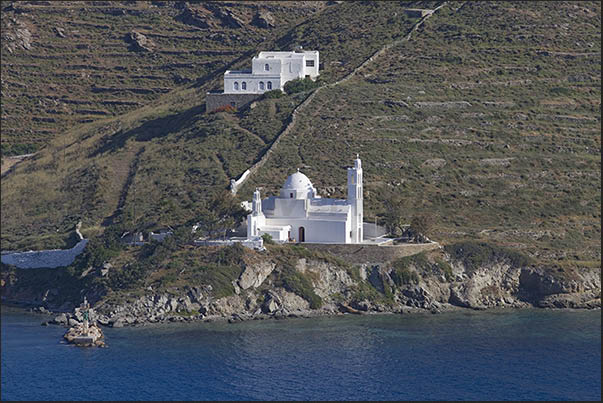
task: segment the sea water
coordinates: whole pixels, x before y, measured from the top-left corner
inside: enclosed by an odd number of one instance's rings
[[[477,312],[471,311],[438,314],[345,316],[311,319],[266,320],[237,323],[197,323],[156,325],[134,328],[104,329],[108,348],[81,348],[61,343],[64,327],[39,325],[46,317],[2,306],[1,341],[1,399],[9,400],[302,400],[601,400],[601,311],[502,310]]]

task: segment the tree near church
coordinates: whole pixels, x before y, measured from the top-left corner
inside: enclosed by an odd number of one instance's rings
[[[201,207],[199,225],[199,229],[203,235],[213,238],[221,237],[225,238],[228,230],[232,229],[239,225],[246,216],[247,213],[230,191],[223,191],[214,193]]]
[[[412,217],[410,226],[408,230],[411,236],[412,237],[421,242],[426,241],[426,237],[430,234],[434,226],[434,219],[432,215],[425,213],[417,213]]]
[[[405,207],[404,199],[398,194],[391,193],[384,201],[385,213],[383,217],[386,230],[390,235],[399,236],[402,234],[403,230]]]

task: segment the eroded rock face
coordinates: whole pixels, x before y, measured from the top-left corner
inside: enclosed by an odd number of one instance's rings
[[[355,283],[348,273],[343,269],[325,262],[311,260],[309,261],[304,258],[297,260],[296,270],[307,275],[312,281],[315,293],[322,298],[326,298],[331,295],[338,293],[342,293]]]
[[[272,272],[276,266],[274,263],[267,262],[263,262],[259,264],[250,265],[246,266],[238,281],[239,286],[243,291],[251,287],[256,288],[260,286],[264,281]]]
[[[600,307],[601,289],[601,283],[600,270],[586,269],[574,269],[567,272],[562,272],[540,268],[527,268],[522,270],[519,278],[520,284],[520,294],[522,298],[539,307],[570,308],[585,308]]]
[[[233,11],[228,8],[219,6],[212,3],[205,3],[204,7],[209,10],[221,21],[223,25],[232,28],[240,28],[246,24],[243,20],[233,13]]]
[[[186,24],[194,26],[200,28],[204,29],[209,28],[209,24],[206,16],[202,13],[196,10],[191,9],[186,3],[177,2],[177,4],[181,4],[182,12],[175,18],[178,20]]]
[[[478,309],[497,307],[600,308],[600,269],[555,269],[543,267],[515,267],[505,258],[485,263],[477,267],[468,267],[461,261],[455,261],[443,252],[433,252],[441,254],[413,261],[403,269],[408,272],[403,276],[393,266],[386,263],[345,266],[317,258],[298,258],[288,261],[302,277],[291,276],[290,265],[285,272],[279,260],[265,259],[247,265],[238,279],[233,281],[233,287],[237,292],[231,296],[217,297],[211,285],[177,288],[158,293],[151,286],[145,289],[146,295],[134,297],[122,302],[106,302],[95,308],[95,321],[104,326],[122,327],[149,323],[223,319],[235,323],[241,320],[323,315],[344,312],[352,313],[387,312],[397,313],[430,311],[436,313],[444,310],[465,308]],[[50,323],[75,326],[84,319],[76,307],[73,313],[60,314]],[[62,291],[51,287],[37,293],[40,304]],[[14,287],[17,279],[4,272],[3,301],[8,287]],[[444,272],[440,263],[444,260],[449,265]],[[315,309],[311,309],[309,301],[313,301]],[[321,303],[316,304],[316,297],[320,297]]]
[[[13,53],[16,49],[30,50],[32,46],[32,34],[27,25],[23,20],[14,17],[9,19],[8,19],[2,33],[2,45],[6,48],[9,53]]]
[[[516,295],[519,288],[519,281],[520,269],[514,268],[507,264],[499,263],[486,267],[480,268],[474,271],[468,272],[462,266],[460,272],[461,280],[450,285],[450,293],[449,302],[455,305],[473,308],[483,308],[502,305],[506,303],[512,303],[517,300]]]

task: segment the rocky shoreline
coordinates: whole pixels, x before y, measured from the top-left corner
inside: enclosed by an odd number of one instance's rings
[[[219,320],[233,322],[254,320],[313,317],[330,315],[383,313],[406,314],[418,312],[435,313],[464,309],[482,310],[492,308],[512,308],[601,309],[601,289],[600,268],[577,267],[571,270],[530,265],[511,256],[497,255],[478,264],[473,260],[458,258],[440,249],[402,259],[396,262],[353,265],[319,256],[293,257],[284,264],[279,255],[248,255],[241,264],[241,273],[227,288],[215,289],[210,284],[192,285],[155,289],[151,286],[103,295],[93,289],[82,289],[78,297],[79,301],[85,294],[92,303],[98,325],[111,327],[140,326],[145,324]],[[49,323],[72,327],[82,322],[82,316],[74,304],[80,302],[61,299],[61,289],[32,290],[18,287],[18,281],[6,275],[2,297],[2,303],[27,303],[37,311],[56,315]]]
[[[427,314],[441,314],[451,312],[468,311],[489,311],[535,309],[568,311],[601,310],[600,306],[596,306],[580,308],[571,308],[537,307],[527,304],[520,306],[516,305],[512,306],[481,308],[466,308],[448,304],[443,304],[437,309],[429,309],[409,307],[402,307],[398,310],[378,310],[364,311],[342,306],[335,308],[331,307],[324,310],[305,310],[294,312],[279,311],[274,313],[240,314],[234,313],[229,316],[217,315],[204,315],[200,314],[195,316],[168,315],[150,320],[146,320],[141,317],[126,319],[118,316],[116,319],[106,316],[97,322],[99,326],[119,328],[129,326],[138,327],[152,325],[168,325],[176,323],[185,323],[202,322],[209,323],[214,322],[235,323],[254,320],[282,320],[302,318],[307,319],[334,316],[359,315],[404,315]],[[27,311],[44,315],[50,319],[41,321],[42,326],[56,325],[71,329],[81,326],[75,314],[63,312],[52,312],[35,308],[27,308],[17,304],[4,304],[8,306],[21,308]],[[71,331],[67,330],[66,335]]]

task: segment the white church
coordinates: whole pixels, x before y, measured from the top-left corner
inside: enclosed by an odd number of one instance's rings
[[[276,51],[262,51],[252,59],[252,70],[242,70],[236,71],[227,70],[224,74],[224,94],[261,94],[267,91],[277,89],[284,90],[284,86],[286,82],[296,79],[310,77],[313,81],[319,74],[319,51],[304,51],[300,49],[292,52]]]
[[[354,162],[354,167],[347,170],[348,199],[337,199],[321,198],[306,175],[298,171],[289,176],[280,191],[279,195],[261,199],[259,189],[254,192],[252,204],[252,210],[247,219],[247,239],[256,239],[264,234],[268,234],[277,242],[339,243],[345,244],[362,243],[363,237],[363,189],[361,160],[357,157]]]

